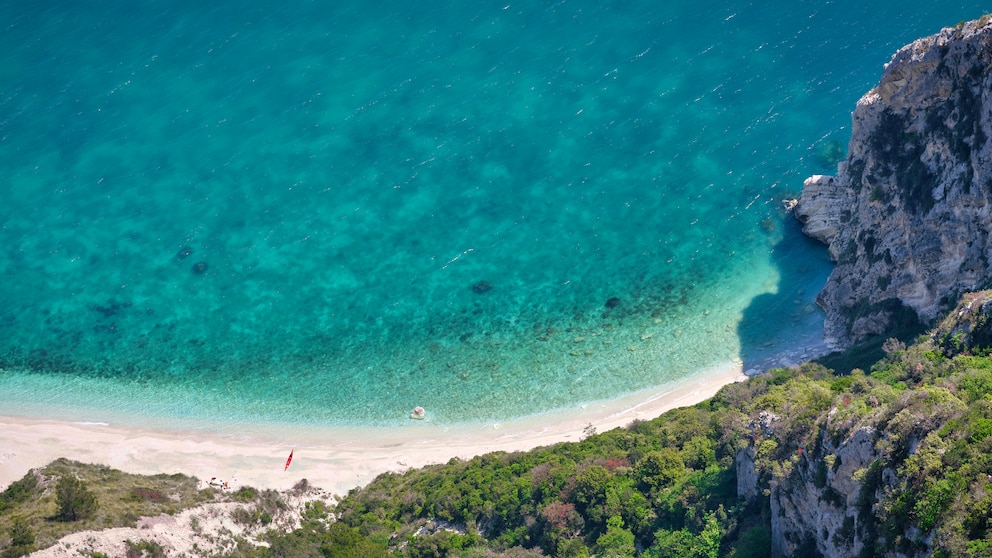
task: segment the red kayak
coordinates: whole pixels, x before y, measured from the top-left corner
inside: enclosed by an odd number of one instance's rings
[[[293,457],[293,456],[295,449],[290,451],[292,452],[290,453],[285,465],[284,470],[285,472],[291,464]]]

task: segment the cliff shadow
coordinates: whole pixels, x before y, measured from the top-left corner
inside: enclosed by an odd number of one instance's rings
[[[772,249],[772,263],[779,273],[778,285],[774,292],[756,296],[744,311],[737,330],[744,371],[750,376],[776,366],[786,366],[803,362],[829,352],[822,338],[824,313],[814,302],[833,268],[825,245],[802,234],[800,224],[790,215],[781,220],[782,238]]]

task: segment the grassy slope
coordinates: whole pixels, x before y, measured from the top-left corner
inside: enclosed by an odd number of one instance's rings
[[[135,526],[138,517],[175,513],[179,510],[213,500],[213,491],[198,491],[197,479],[181,475],[138,476],[125,473],[105,466],[91,465],[60,459],[43,468],[34,470],[0,494],[0,551],[10,545],[9,537],[14,518],[19,517],[26,521],[35,536],[35,548],[45,548],[70,532],[113,527]],[[84,482],[97,499],[99,506],[94,517],[74,522],[65,522],[56,520],[57,506],[54,490],[59,478],[64,475],[74,475]]]

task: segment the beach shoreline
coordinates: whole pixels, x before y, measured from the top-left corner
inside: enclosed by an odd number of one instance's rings
[[[26,474],[30,469],[41,467],[60,457],[108,466],[135,474],[183,473],[204,480],[219,478],[233,489],[243,486],[286,491],[304,477],[312,484],[339,496],[370,482],[381,473],[407,470],[498,451],[524,451],[561,442],[578,441],[593,432],[603,432],[627,425],[636,420],[650,420],[671,409],[695,404],[713,396],[723,385],[747,379],[739,363],[726,363],[679,381],[614,399],[502,422],[442,425],[429,420],[411,420],[407,426],[396,428],[356,428],[243,425],[244,431],[219,433],[197,430],[176,430],[130,427],[125,425],[0,415],[0,490]],[[295,456],[288,470],[283,468],[291,450]]]

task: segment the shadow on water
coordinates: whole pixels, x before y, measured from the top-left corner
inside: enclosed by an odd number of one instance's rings
[[[826,248],[823,244],[802,234],[800,224],[790,215],[782,220],[783,238],[772,250],[773,263],[780,276],[775,292],[757,296],[745,310],[737,331],[740,344],[744,371],[750,375],[761,372],[771,367],[795,364],[823,354],[826,350],[822,338],[824,313],[814,302],[833,267]]]

